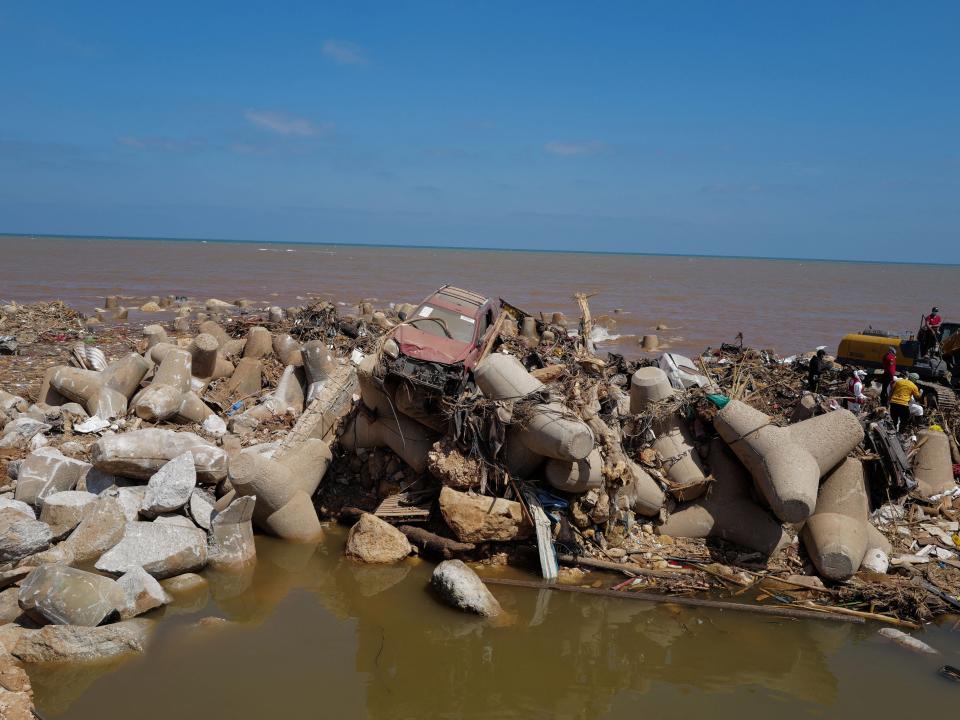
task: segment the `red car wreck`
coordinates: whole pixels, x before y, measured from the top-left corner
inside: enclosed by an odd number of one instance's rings
[[[437,418],[436,406],[442,396],[457,397],[467,384],[472,370],[497,338],[501,314],[505,311],[500,298],[488,298],[471,291],[445,285],[426,298],[388,336],[384,343],[376,375],[381,380],[384,389],[400,410],[411,417]]]

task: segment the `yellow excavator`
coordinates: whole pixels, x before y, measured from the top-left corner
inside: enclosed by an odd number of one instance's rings
[[[836,358],[840,364],[876,369],[880,368],[888,347],[896,349],[897,369],[920,375],[920,385],[926,397],[934,398],[938,407],[945,410],[957,404],[960,393],[960,323],[943,322],[939,339],[927,354],[921,354],[921,345],[915,334],[904,336],[886,332],[869,327],[860,333],[847,334],[840,342]]]

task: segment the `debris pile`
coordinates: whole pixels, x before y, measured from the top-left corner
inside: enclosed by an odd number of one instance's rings
[[[352,524],[345,553],[357,562],[393,563],[415,552],[442,560],[513,564],[538,572],[547,583],[583,585],[582,569],[628,576],[610,591],[668,597],[709,594],[710,602],[798,617],[818,613],[911,627],[960,605],[960,494],[955,477],[959,417],[935,411],[898,433],[875,398],[857,415],[843,408],[845,373],[838,365],[820,375],[817,394],[805,391],[805,356],[784,361],[772,353],[727,344],[694,360],[670,353],[637,362],[594,353],[587,296],[578,296],[583,315],[573,327],[561,313],[531,315],[505,303],[446,286],[421,304],[376,308],[368,301],[342,315],[331,302],[286,309],[210,300],[200,306],[185,298],[149,300],[139,311],[176,313],[173,322],[133,325],[115,296],[93,324],[60,304],[5,307],[0,329],[18,339],[20,355],[1,359],[0,404],[0,598],[6,597],[0,648],[27,662],[40,640],[62,648],[59,660],[87,659],[95,646],[118,652],[142,647],[150,611],[170,601],[171,587],[207,567],[239,571],[256,561],[255,531],[294,541],[317,539],[329,518]],[[498,615],[497,602],[462,563],[443,564],[432,581],[440,597],[480,615]]]

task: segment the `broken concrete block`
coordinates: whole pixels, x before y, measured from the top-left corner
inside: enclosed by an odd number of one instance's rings
[[[31,441],[36,437],[42,437],[42,433],[51,429],[51,425],[28,416],[21,416],[5,424],[0,439],[0,448],[23,448],[28,447]]]
[[[69,564],[79,564],[88,563],[95,560],[119,542],[123,535],[127,519],[119,500],[120,490],[113,488],[105,491],[95,502],[85,506],[83,518],[70,536],[56,548],[63,556],[63,561]]]
[[[942,431],[927,429],[919,431],[917,444],[918,450],[913,461],[913,472],[918,485],[917,490],[921,497],[928,498],[952,490],[956,487],[956,482],[953,477],[953,467],[948,436]]]
[[[222,510],[213,512],[210,519],[211,532],[208,556],[210,565],[215,568],[237,568],[248,565],[256,561],[256,548],[252,525],[252,519],[257,499],[256,496],[241,496],[229,502]]]
[[[98,625],[117,612],[123,604],[123,590],[113,579],[67,566],[48,564],[39,567],[32,571],[22,583],[18,598],[20,607],[34,618],[56,624],[92,627]]]
[[[673,512],[659,530],[661,534],[679,538],[697,538],[712,537],[728,541],[749,549],[770,555],[789,544],[791,540],[775,517],[755,503],[750,495],[751,481],[746,471],[720,440],[714,440],[710,447],[709,462],[714,480],[705,496],[692,503],[681,506]]]
[[[435,569],[431,577],[431,585],[440,597],[454,608],[489,618],[500,616],[503,612],[499,603],[486,586],[473,570],[459,559],[442,561]]]
[[[178,510],[187,503],[196,485],[196,471],[192,454],[188,451],[168,462],[150,478],[140,511],[148,517]]]
[[[815,513],[808,519],[803,529],[802,534],[808,554],[822,577],[837,581],[845,580],[858,571],[867,549],[869,520],[869,494],[863,464],[860,460],[848,458],[827,477],[821,486]]]
[[[201,569],[207,563],[207,548],[206,535],[202,530],[171,524],[161,524],[146,522],[130,522],[125,526],[123,538],[112,548],[102,555],[95,565],[96,569],[114,575],[120,575],[140,567],[156,578],[164,578]]]
[[[517,400],[538,398],[542,401],[524,409],[523,418],[516,422],[520,430],[518,437],[531,450],[544,456],[573,462],[586,458],[594,447],[594,436],[589,427],[572,412],[558,402],[542,402],[546,387],[530,374],[515,357],[495,352],[476,367],[474,374],[477,386],[486,397],[497,400]]]
[[[92,468],[89,463],[64,456],[60,451],[52,448],[43,448],[29,454],[20,467],[15,495],[16,499],[40,508],[44,499],[51,494],[75,489],[80,479]]]
[[[279,461],[254,452],[244,451],[231,458],[229,466],[229,479],[239,496],[257,496],[252,519],[258,527],[280,537],[297,540],[310,540],[320,536],[321,528],[311,497],[319,485],[332,458],[328,445],[320,440],[309,439],[290,449]]]
[[[594,449],[587,458],[573,463],[552,458],[547,461],[545,467],[545,475],[547,480],[554,488],[565,492],[579,494],[595,488],[601,487],[603,483],[602,471],[603,467],[603,459],[598,449]]]
[[[45,523],[28,517],[18,510],[10,508],[0,509],[0,563],[14,563],[25,557],[39,552],[48,547],[53,538],[50,527]]]
[[[148,479],[169,461],[188,451],[193,455],[198,482],[208,484],[214,484],[226,478],[227,460],[226,452],[192,433],[155,428],[150,428],[101,437],[91,448],[91,458],[94,466],[102,472],[144,480]]]
[[[444,519],[459,541],[466,542],[510,541],[530,537],[532,528],[524,516],[520,503],[500,498],[463,493],[444,486],[439,497],[439,506]]]
[[[216,499],[212,493],[200,487],[193,489],[186,507],[194,522],[200,527],[209,531],[211,527],[211,516],[214,510]]]
[[[91,493],[83,491],[63,491],[49,495],[44,499],[39,519],[50,526],[55,535],[60,536],[75,529],[83,518],[87,507],[98,500],[97,496]]]
[[[166,592],[157,580],[142,568],[138,567],[120,576],[116,582],[123,594],[122,604],[118,607],[121,619],[125,620],[134,617],[171,602],[173,598]]]
[[[348,557],[367,563],[395,563],[408,556],[412,552],[412,547],[404,534],[394,527],[372,514],[364,513],[349,531],[346,542],[345,553]]]

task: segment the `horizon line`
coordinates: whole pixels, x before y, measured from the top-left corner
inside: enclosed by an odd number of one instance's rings
[[[273,240],[254,240],[218,238],[95,235],[0,232],[0,239],[9,238],[132,241],[218,243],[226,244],[297,245],[310,245],[332,247],[344,246],[349,247],[385,248],[432,250],[455,250],[489,252],[527,252],[532,253],[600,255],[618,255],[648,257],[679,257],[712,259],[839,263],[874,265],[896,265],[942,267],[960,267],[960,263],[946,263],[887,260],[873,260],[783,256],[727,255],[704,253],[671,253],[619,250],[590,250],[515,248],[429,244],[417,245],[407,243],[305,241]]]

